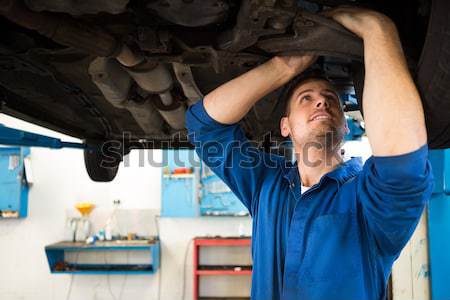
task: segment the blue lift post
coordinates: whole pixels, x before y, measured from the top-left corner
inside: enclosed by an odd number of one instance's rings
[[[428,210],[428,225],[429,253],[431,280],[431,293],[432,299],[441,300],[450,300],[450,230],[450,149],[444,150],[434,150],[430,151],[430,160],[432,165],[435,182],[435,186],[434,191],[429,203]]]

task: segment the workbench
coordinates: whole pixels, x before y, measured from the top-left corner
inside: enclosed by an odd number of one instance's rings
[[[124,241],[120,240],[114,241],[98,241],[94,244],[87,244],[83,242],[70,242],[64,241],[46,246],[45,250],[51,273],[56,274],[114,274],[118,275],[125,274],[152,274],[156,272],[159,267],[160,259],[160,243],[158,239],[148,240]],[[96,252],[104,252],[107,251],[145,251],[149,252],[149,263],[127,263],[123,264],[97,263],[86,263],[70,262],[66,260],[67,253]]]

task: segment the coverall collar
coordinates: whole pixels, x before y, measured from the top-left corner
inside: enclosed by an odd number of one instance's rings
[[[362,169],[362,159],[359,157],[354,157],[337,167],[333,170],[327,173],[322,177],[320,181],[327,177],[334,180],[341,185],[351,178],[357,175]],[[300,179],[300,175],[298,171],[297,162],[293,162],[295,163],[291,163],[284,168],[283,167],[284,178],[286,178],[290,184],[292,183],[301,181]]]

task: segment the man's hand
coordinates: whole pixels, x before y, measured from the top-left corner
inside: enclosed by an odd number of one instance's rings
[[[363,93],[363,107],[365,114],[366,131],[370,142],[373,154],[377,156],[390,156],[404,154],[416,150],[427,142],[423,109],[417,89],[409,72],[395,25],[389,18],[377,12],[364,9],[348,7],[342,7],[324,13],[363,39],[364,45],[365,79]]]
[[[322,14],[333,19],[363,39],[367,38],[374,34],[381,33],[396,34],[396,30],[395,25],[390,18],[378,12],[371,10],[348,6],[342,6],[331,10],[323,12]]]
[[[277,56],[272,59],[273,62],[286,70],[286,72],[292,74],[291,76],[294,77],[304,71],[313,64],[317,60],[317,56],[307,55],[301,56]]]

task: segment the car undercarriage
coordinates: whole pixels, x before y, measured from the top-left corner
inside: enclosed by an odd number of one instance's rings
[[[177,148],[190,147],[184,125],[184,115],[187,108],[219,85],[266,61],[276,55],[309,54],[321,55],[316,66],[322,69],[343,94],[356,94],[357,102],[344,101],[344,108],[348,113],[360,111],[364,77],[363,44],[360,39],[335,22],[321,15],[321,11],[343,4],[359,5],[379,10],[392,18],[397,25],[408,61],[423,97],[431,149],[450,147],[450,123],[444,115],[450,111],[449,94],[446,90],[449,77],[449,53],[441,54],[440,69],[438,87],[432,86],[433,79],[424,75],[433,72],[432,60],[436,58],[436,50],[424,50],[436,48],[436,38],[445,44],[448,40],[448,33],[443,41],[440,27],[448,25],[449,5],[442,0],[390,1],[364,1],[312,0],[308,1],[276,0],[245,0],[241,1],[213,0],[155,0],[151,1],[103,0],[81,2],[73,1],[29,0],[23,1],[0,1],[2,35],[0,42],[0,100],[2,112],[82,139],[90,146],[101,145],[108,141],[118,144],[123,155],[133,148]],[[273,141],[282,141],[278,125],[284,106],[279,102],[280,89],[259,101],[240,123],[249,138],[261,143],[264,148],[270,148]],[[86,158],[95,165],[101,157]],[[100,177],[90,174],[91,178],[102,181]],[[440,28],[430,21],[439,20]]]

